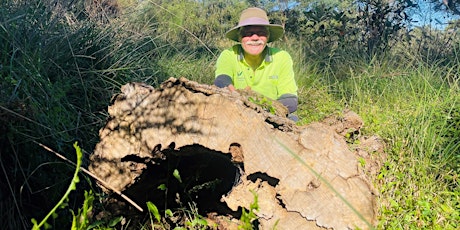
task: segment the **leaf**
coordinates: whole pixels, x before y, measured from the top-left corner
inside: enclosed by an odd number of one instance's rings
[[[166,209],[165,211],[165,215],[169,216],[170,217],[174,216],[173,215],[172,211],[170,209]]]
[[[76,217],[72,211],[72,221],[71,230],[78,230],[77,226],[77,222]]]
[[[64,201],[59,207],[59,208],[63,209],[69,206],[68,204],[68,200]]]
[[[89,225],[87,229],[92,229],[103,225],[104,223],[105,222],[101,220],[97,220],[95,221],[91,224]]]
[[[179,172],[176,168],[173,173],[173,176],[181,183],[182,183],[181,176],[180,178]]]
[[[110,221],[108,225],[108,227],[114,228],[112,227],[114,227],[119,223],[122,221],[123,217],[124,216],[120,216],[111,220]]]
[[[161,217],[159,213],[158,209],[152,202],[148,201],[147,204],[148,210],[154,215],[155,219],[159,222],[161,222]]]
[[[157,187],[157,188],[163,191],[165,191],[167,188],[165,184],[162,184]]]
[[[201,225],[202,226],[207,226],[208,224],[206,220],[201,218],[197,219],[195,219],[194,222]]]
[[[37,220],[34,218],[32,218],[31,221],[33,225],[33,229],[32,227],[33,230],[39,229]]]

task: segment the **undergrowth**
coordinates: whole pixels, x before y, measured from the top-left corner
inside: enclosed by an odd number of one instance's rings
[[[59,208],[66,208],[68,205],[68,200],[69,196],[72,191],[76,190],[77,183],[80,181],[79,177],[79,173],[82,162],[82,157],[83,155],[81,150],[77,143],[74,143],[74,147],[76,151],[76,156],[77,162],[75,167],[75,171],[70,184],[63,196],[57,203],[49,213],[39,222],[34,218],[30,219],[33,224],[32,230],[38,230],[42,228],[42,227],[46,229],[52,228],[47,221],[50,217],[57,218],[56,210]],[[80,219],[78,222],[74,214],[73,217],[72,229],[83,229],[88,223],[85,221],[80,222]],[[84,214],[87,214],[88,209],[84,209],[88,206],[85,204],[83,211]],[[90,201],[85,193],[85,202],[90,202]]]
[[[387,152],[389,158],[374,182],[381,192],[380,203],[380,216],[379,229],[455,229],[459,227],[460,215],[458,198],[460,194],[458,175],[459,163],[458,158],[460,143],[458,141],[459,127],[456,123],[459,97],[458,83],[452,84],[438,75],[438,68],[429,66],[409,67],[405,69],[389,70],[385,73],[372,71],[363,75],[355,75],[344,83],[342,92],[347,92],[349,106],[364,118],[365,124],[364,133],[376,133],[383,137],[388,145]]]

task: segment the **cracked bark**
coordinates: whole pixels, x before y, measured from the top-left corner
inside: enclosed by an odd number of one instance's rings
[[[179,79],[171,78],[158,89],[139,83],[130,83],[122,87],[122,92],[114,98],[113,103],[109,108],[110,119],[100,133],[100,140],[91,158],[90,170],[116,188],[127,194],[140,204],[150,201],[168,208],[183,205],[187,202],[195,202],[202,213],[217,213],[223,215],[233,215],[236,219],[243,208],[248,208],[254,200],[253,190],[257,195],[260,209],[257,213],[260,229],[293,229],[297,228],[366,229],[375,222],[376,209],[374,189],[360,169],[356,154],[352,152],[341,134],[346,130],[359,131],[363,121],[352,120],[353,128],[345,127],[341,122],[340,127],[329,118],[328,123],[313,123],[301,128],[285,117],[285,110],[280,106],[277,114],[268,113],[259,105],[252,103],[248,98],[247,92],[234,93],[212,86],[199,84],[184,78]],[[178,170],[182,178],[181,183],[171,175],[174,170]],[[157,188],[165,184],[168,192]],[[357,215],[352,209],[356,210],[361,216]],[[342,198],[350,204],[351,208]]]

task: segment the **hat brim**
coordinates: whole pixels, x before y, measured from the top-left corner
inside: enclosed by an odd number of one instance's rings
[[[246,26],[263,26],[268,28],[270,34],[269,38],[267,42],[268,43],[275,41],[279,39],[283,36],[284,32],[284,30],[283,26],[275,24],[248,24],[246,25],[242,24],[244,25],[239,25],[226,32],[226,37],[234,41],[239,42],[240,36],[239,32],[239,28]]]

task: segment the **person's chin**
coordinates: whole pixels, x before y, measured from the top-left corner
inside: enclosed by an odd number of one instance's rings
[[[249,47],[248,52],[249,53],[252,55],[258,55],[262,53],[263,49],[262,47]]]

